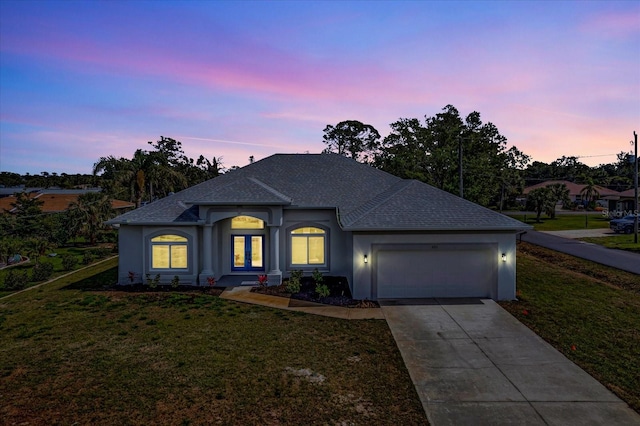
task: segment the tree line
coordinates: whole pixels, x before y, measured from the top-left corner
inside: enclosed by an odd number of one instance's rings
[[[507,140],[493,123],[482,121],[480,113],[475,111],[463,118],[454,106],[448,104],[436,115],[419,118],[401,118],[390,124],[390,133],[383,138],[374,126],[355,120],[348,120],[325,127],[323,133],[324,151],[343,155],[404,178],[416,179],[455,194],[484,206],[500,209],[514,207],[524,187],[548,180],[566,180],[582,184],[593,183],[619,191],[630,188],[633,181],[633,167],[628,153],[620,152],[615,162],[594,167],[587,166],[574,156],[562,157],[548,164],[536,161],[515,146],[508,147]],[[101,187],[111,198],[131,201],[137,206],[220,175],[225,172],[221,157],[192,159],[186,156],[179,141],[162,135],[157,142],[149,142],[149,150],[137,149],[131,158],[111,156],[100,157],[93,166],[93,175],[69,175],[43,172],[39,175],[21,175],[5,172],[0,173],[0,185],[9,186],[21,185],[45,188],[55,186],[64,188],[86,186]]]

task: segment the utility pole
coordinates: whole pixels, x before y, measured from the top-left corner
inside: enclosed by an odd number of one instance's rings
[[[464,198],[463,176],[463,164],[462,166],[463,153],[462,136],[460,135],[458,136],[459,148],[458,152],[459,168],[459,197]]]
[[[638,216],[640,213],[638,204],[638,137],[636,131],[633,132],[634,136],[634,204],[635,208],[634,223],[634,244],[638,244]]]

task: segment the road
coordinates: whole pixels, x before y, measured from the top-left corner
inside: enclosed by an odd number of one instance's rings
[[[527,242],[561,252],[636,274],[640,275],[640,254],[627,251],[608,248],[594,244],[587,243],[573,239],[536,231],[528,231],[522,235],[521,240]]]

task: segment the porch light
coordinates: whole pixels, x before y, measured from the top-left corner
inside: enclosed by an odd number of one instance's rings
[[[507,253],[502,253],[501,258],[503,262],[506,262],[507,257],[506,254]]]
[[[368,262],[368,256],[365,254],[363,259],[365,264],[369,263]]]

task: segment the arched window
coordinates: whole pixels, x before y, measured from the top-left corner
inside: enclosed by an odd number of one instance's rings
[[[295,229],[291,231],[291,263],[293,266],[298,265],[302,266],[307,265],[326,265],[326,234],[325,230],[315,227],[306,226]]]
[[[151,238],[151,269],[188,269],[188,242],[187,238],[178,235],[170,234],[165,234]]]

